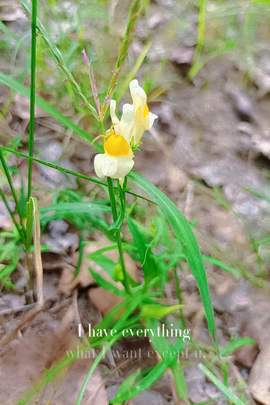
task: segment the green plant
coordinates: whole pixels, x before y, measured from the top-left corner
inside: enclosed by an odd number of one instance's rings
[[[106,181],[74,171],[34,157],[34,143],[35,103],[61,124],[70,130],[90,147],[95,147],[98,152],[102,151],[102,145],[92,142],[94,136],[67,117],[51,104],[40,97],[36,97],[35,87],[36,71],[36,35],[38,31],[47,48],[63,74],[70,88],[82,103],[84,111],[90,114],[94,122],[91,128],[98,128],[106,140],[105,128],[107,121],[108,99],[115,93],[120,98],[141,65],[149,46],[147,45],[129,76],[118,90],[118,81],[127,56],[134,29],[146,2],[133,0],[130,7],[127,25],[120,47],[111,79],[105,91],[99,94],[93,71],[90,72],[90,86],[93,90],[93,103],[88,101],[88,95],[69,67],[59,48],[53,43],[41,22],[37,18],[37,1],[33,1],[31,10],[27,1],[23,0],[22,4],[24,8],[32,17],[31,87],[30,100],[30,121],[28,145],[28,153],[2,146],[0,152],[0,158],[15,206],[15,211],[11,209],[3,190],[1,195],[14,223],[15,229],[13,233],[3,235],[12,239],[11,253],[21,241],[27,254],[32,248],[33,209],[32,188],[32,173],[34,164],[46,165],[67,175],[75,176],[80,181],[90,182],[99,187],[98,198],[69,190],[61,190],[55,193],[52,203],[48,207],[40,207],[41,226],[43,230],[52,219],[65,219],[79,230],[81,238],[79,261],[74,276],[78,275],[84,254],[83,246],[93,229],[102,232],[111,243],[92,254],[90,258],[103,267],[110,279],[106,279],[96,271],[89,269],[98,285],[120,297],[123,301],[116,306],[96,325],[96,329],[116,329],[115,335],[90,338],[83,341],[80,350],[85,351],[92,347],[100,351],[87,373],[77,398],[77,405],[82,403],[88,382],[107,351],[119,340],[123,337],[123,332],[128,330],[131,335],[142,329],[146,329],[157,358],[156,365],[134,373],[123,382],[113,401],[116,404],[130,399],[149,387],[168,370],[172,372],[178,397],[184,401],[188,401],[187,389],[183,372],[184,366],[178,358],[186,346],[182,338],[174,339],[159,337],[157,332],[161,325],[169,329],[172,324],[179,328],[186,327],[182,309],[184,304],[177,270],[182,266],[188,266],[196,281],[201,297],[209,332],[212,338],[214,361],[219,365],[213,306],[209,290],[203,259],[213,262],[214,258],[202,257],[198,243],[189,222],[172,201],[161,191],[138,173],[132,172],[125,176],[113,179],[108,175]],[[28,160],[28,188],[27,199],[23,200],[22,209],[12,181],[12,176],[4,156],[7,151]],[[68,355],[50,369],[45,371],[40,380],[20,399],[19,404],[26,404],[48,384],[56,378],[58,373],[76,360],[76,355],[72,356]],[[124,257],[125,252],[129,253],[139,264],[142,271],[143,281],[139,282],[131,277],[127,270]],[[20,250],[17,256],[2,257],[2,260],[9,260],[6,269],[1,270],[0,277],[5,286],[11,286],[9,274],[15,270],[20,257]],[[0,82],[16,92],[29,97],[28,88],[24,87],[21,82],[1,72]],[[175,282],[178,303],[164,304],[165,288],[166,284]],[[201,366],[202,370],[221,390],[229,399],[237,401],[235,394],[218,382],[216,376],[208,372],[206,366]],[[142,226],[135,214],[141,201],[144,211],[153,213],[152,223]],[[201,2],[199,52],[201,52],[204,39],[205,2]],[[118,261],[110,260],[103,254],[110,250],[118,251]],[[138,145],[133,138],[129,146],[133,148],[132,154]],[[122,289],[115,286],[115,281],[120,281],[124,285]],[[133,192],[134,186],[140,189],[143,195]],[[227,270],[232,270],[220,262],[217,262]],[[92,68],[89,60],[86,67]],[[173,316],[173,322],[169,316]]]

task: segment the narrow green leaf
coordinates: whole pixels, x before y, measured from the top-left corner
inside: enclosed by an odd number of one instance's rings
[[[89,176],[86,175],[66,168],[62,166],[60,166],[54,163],[36,158],[33,158],[33,161],[37,163],[54,169],[59,171],[64,174],[71,175],[78,178],[86,180],[99,185],[107,187],[107,184],[102,182],[102,181],[97,178]],[[29,156],[25,153],[16,150],[11,148],[2,146],[1,148],[4,150],[14,154],[17,156],[27,159],[29,159]],[[138,198],[142,199],[150,203],[155,204],[154,202],[149,199],[131,191],[127,190],[126,193],[135,197]]]
[[[28,146],[28,151],[30,158],[28,161],[28,194],[27,192],[28,200],[31,196],[32,192],[32,177],[33,159],[32,161],[33,154],[35,134],[35,117],[36,95],[36,65],[37,47],[37,43],[36,39],[37,35],[37,18],[38,0],[32,0],[31,19],[31,66],[30,97],[30,114],[29,123]]]
[[[138,371],[136,371],[134,376],[129,376],[127,384],[125,380],[121,385],[113,400],[112,399],[112,404],[118,404],[127,401],[136,396],[141,392],[147,389],[156,381],[162,376],[170,364],[171,360],[164,359],[155,366],[145,375],[141,379],[137,378],[140,377],[142,373],[138,373]],[[133,382],[133,384],[130,383]]]
[[[221,380],[220,380],[207,368],[202,364],[199,364],[199,367],[201,370],[207,377],[223,394],[232,404],[237,405],[245,405],[244,402],[237,397],[230,388],[226,387]]]
[[[211,263],[225,271],[231,274],[236,278],[238,279],[241,278],[241,272],[240,270],[230,266],[220,260],[210,256],[207,256],[203,255],[203,260],[207,262]]]
[[[36,96],[36,102],[37,106],[41,108],[45,112],[55,119],[65,127],[71,130],[82,139],[88,143],[89,143],[94,139],[89,133],[82,129],[72,121],[64,115],[52,105],[41,97]],[[8,87],[14,91],[26,97],[29,97],[29,88],[25,87],[18,81],[14,79],[10,76],[0,72],[0,83]]]
[[[223,356],[227,356],[231,355],[234,351],[244,346],[252,345],[256,344],[256,342],[253,338],[249,337],[239,337],[241,338],[236,338],[232,340],[223,347],[220,350],[220,354]]]
[[[129,229],[132,235],[134,243],[137,249],[139,259],[143,269],[145,281],[147,285],[157,274],[157,269],[158,267],[150,247],[145,238],[144,234],[135,220],[128,218],[128,223]]]
[[[202,300],[210,334],[215,340],[215,324],[213,307],[208,285],[206,274],[204,267],[200,250],[197,241],[187,220],[172,201],[162,192],[145,178],[138,174],[133,172],[129,176],[135,183],[149,195],[158,204],[174,231],[175,235],[182,247],[187,260],[198,286]]]
[[[37,28],[49,49],[57,64],[65,75],[67,79],[71,85],[74,91],[80,98],[88,109],[92,116],[97,120],[99,119],[97,112],[93,105],[92,105],[84,94],[81,87],[77,81],[72,73],[67,66],[65,62],[61,52],[57,47],[51,40],[48,35],[46,30],[39,19],[38,19],[36,23]],[[28,14],[31,14],[30,5],[29,7],[29,2],[25,1],[26,0],[21,0],[21,4]]]
[[[118,288],[113,284],[107,280],[98,273],[92,270],[91,269],[91,273],[93,277],[97,284],[106,290],[112,293],[117,296],[123,296],[125,295],[124,291],[123,291]]]
[[[155,303],[157,304],[143,304],[141,308],[141,316],[145,319],[151,318],[154,319],[161,319],[179,310],[182,306],[182,305],[177,304],[175,305],[167,306],[159,304]]]
[[[178,397],[183,400],[186,400],[188,396],[188,391],[185,379],[184,371],[182,365],[179,363],[181,362],[177,360],[172,364],[171,368],[175,382],[176,390]]]
[[[27,208],[26,227],[26,249],[29,250],[31,246],[32,242],[33,230],[33,225],[34,219],[33,215],[34,211],[33,199],[34,198],[30,197],[28,202],[27,203]]]

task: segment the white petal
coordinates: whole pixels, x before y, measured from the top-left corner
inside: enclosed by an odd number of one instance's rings
[[[116,114],[116,101],[112,99],[110,102],[110,111],[111,119],[113,124],[116,125],[119,123],[119,120]]]
[[[133,105],[129,104],[124,104],[123,106],[122,115],[119,126],[119,130],[121,135],[129,142],[130,142],[132,128],[134,127],[134,109]]]
[[[115,173],[113,178],[118,178],[116,179],[124,178],[132,169],[134,165],[134,162],[132,158],[128,157],[120,157],[115,159],[117,159],[117,172]]]
[[[111,174],[114,174],[117,170],[117,163],[114,158],[110,158],[108,155],[104,154],[99,154],[95,156],[94,163],[94,168],[97,176],[101,178],[103,178],[107,176],[111,177]]]
[[[149,115],[149,128],[147,129],[151,129],[153,125],[154,121],[159,117],[155,114],[150,112]]]
[[[112,157],[105,154],[99,154],[95,156],[94,162],[94,166],[97,176],[102,178],[106,177],[110,177],[116,179],[123,178],[130,172],[133,167],[134,163],[133,159],[129,157]]]
[[[144,90],[139,84],[137,80],[132,80],[129,85],[130,89],[131,96],[134,104],[136,108],[141,107],[142,107],[146,104],[147,100],[147,98],[146,94]]]

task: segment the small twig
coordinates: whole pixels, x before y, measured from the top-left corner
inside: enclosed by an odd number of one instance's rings
[[[0,312],[0,317],[18,313],[20,312],[24,312],[29,310],[33,308],[36,304],[28,304],[30,305],[25,305],[19,306],[15,308],[8,308],[1,311]]]
[[[188,182],[187,186],[187,190],[185,203],[184,208],[184,213],[188,220],[190,220],[190,214],[193,201],[194,195],[194,187],[193,182]]]

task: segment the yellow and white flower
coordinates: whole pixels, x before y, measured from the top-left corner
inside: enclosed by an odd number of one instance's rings
[[[105,177],[110,177],[114,179],[122,179],[130,172],[133,167],[134,163],[133,157],[133,153],[129,143],[123,136],[115,132],[113,126],[108,132],[105,139],[104,144],[104,149],[105,153],[96,155],[94,161],[94,166],[97,176],[102,178]]]
[[[132,100],[133,100],[134,112],[134,122],[132,131],[131,135],[132,141],[134,146],[138,146],[141,143],[142,137],[145,131],[151,129],[155,120],[158,116],[150,112],[147,103],[147,97],[145,92],[143,88],[139,86],[138,80],[131,81],[129,86]]]
[[[141,142],[145,130],[149,130],[152,126],[157,116],[149,111],[147,104],[147,97],[145,91],[139,85],[137,80],[133,80],[130,84],[130,90],[133,104],[124,104],[123,107],[121,119],[116,116],[116,101],[111,99],[110,108],[110,112],[112,123],[111,129],[107,131],[104,141],[104,153],[96,155],[94,161],[94,167],[98,177],[110,177],[114,179],[123,179],[132,169],[134,164],[132,147],[137,147]]]

